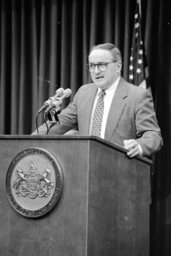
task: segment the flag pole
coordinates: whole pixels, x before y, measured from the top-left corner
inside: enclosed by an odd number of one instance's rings
[[[139,12],[141,18],[141,0],[137,0],[137,1],[139,8]]]

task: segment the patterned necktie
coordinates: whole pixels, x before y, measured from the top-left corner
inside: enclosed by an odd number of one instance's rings
[[[104,100],[105,90],[102,90],[99,94],[99,96],[96,106],[93,117],[91,130],[90,134],[93,135],[100,137],[101,133],[101,128],[103,115],[104,107]]]

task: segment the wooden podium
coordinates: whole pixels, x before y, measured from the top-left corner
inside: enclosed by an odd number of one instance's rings
[[[0,174],[0,255],[7,256],[85,256],[149,256],[149,217],[150,195],[150,175],[151,161],[140,157],[129,159],[126,155],[125,150],[118,146],[107,142],[99,138],[94,137],[64,136],[6,136],[0,136],[0,161],[1,165]],[[64,178],[64,185],[62,195],[59,201],[50,212],[39,218],[32,218],[24,217],[11,206],[7,197],[6,186],[6,174],[11,162],[20,151],[35,147],[43,149],[49,152],[60,161]]]

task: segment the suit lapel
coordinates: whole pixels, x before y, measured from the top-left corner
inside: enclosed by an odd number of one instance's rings
[[[91,117],[92,110],[94,102],[95,97],[97,92],[97,88],[95,85],[91,88],[90,93],[88,97],[87,96],[85,101],[84,104],[84,120],[83,124],[84,122],[83,132],[85,135],[89,134],[89,128]]]
[[[110,141],[113,134],[116,128],[118,122],[123,112],[124,108],[126,104],[126,100],[125,99],[127,96],[127,92],[125,84],[124,79],[121,78],[118,85],[115,93],[113,98],[109,113],[107,121],[105,135],[105,139]]]

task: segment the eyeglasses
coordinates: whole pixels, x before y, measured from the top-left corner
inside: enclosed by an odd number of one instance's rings
[[[94,72],[96,65],[98,69],[98,70],[104,72],[102,71],[106,71],[108,64],[110,64],[118,61],[111,61],[113,62],[108,62],[104,63],[106,62],[94,64],[95,63],[89,63],[88,66],[90,72]]]

